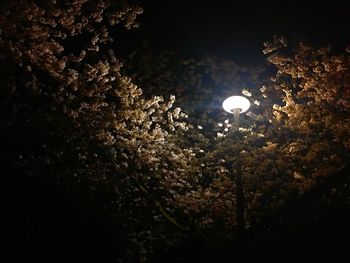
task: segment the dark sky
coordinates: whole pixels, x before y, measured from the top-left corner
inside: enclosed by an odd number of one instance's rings
[[[329,43],[333,46],[343,48],[350,39],[350,9],[345,2],[326,0],[327,3],[312,4],[307,1],[275,1],[271,3],[264,1],[257,2],[247,1],[223,1],[219,0],[213,1],[185,0],[146,0],[141,4],[144,9],[144,13],[140,19],[141,27],[138,33],[150,38],[153,47],[157,49],[167,48],[172,49],[186,56],[194,56],[206,53],[215,53],[221,56],[231,58],[244,64],[261,62],[263,58],[262,51],[262,42],[271,39],[274,34],[291,35],[295,32],[305,40],[311,41],[317,45],[325,45]]]

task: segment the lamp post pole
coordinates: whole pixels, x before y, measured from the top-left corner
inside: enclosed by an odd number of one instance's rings
[[[240,155],[240,148],[241,147],[236,147],[235,152],[236,161],[232,168],[235,182],[236,190],[236,211],[237,233],[237,237],[239,241],[243,244],[244,240],[245,226],[245,210],[244,197],[242,177],[242,171]],[[228,98],[223,102],[223,106],[224,110],[232,114],[233,114],[236,133],[239,129],[239,124],[240,114],[248,110],[250,106],[250,102],[247,98],[240,96],[233,96]],[[239,146],[239,139],[234,135],[234,141],[237,146]]]
[[[236,211],[237,231],[238,237],[239,239],[243,239],[245,230],[245,217],[244,200],[244,196],[242,180],[242,171],[240,155],[240,151],[239,147],[236,147],[235,152],[236,162],[234,166],[233,164],[233,173],[235,177],[236,195]],[[236,125],[236,130],[238,133],[239,125],[240,109],[236,109],[233,111],[234,117],[234,121]],[[240,145],[236,135],[234,138],[236,146]]]
[[[237,130],[239,126],[239,121],[240,113],[241,109],[237,108],[232,110],[234,117],[234,122],[237,126]]]

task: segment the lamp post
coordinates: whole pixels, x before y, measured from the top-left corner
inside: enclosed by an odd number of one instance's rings
[[[233,174],[235,174],[236,194],[236,210],[237,232],[239,240],[244,240],[245,224],[245,212],[244,197],[242,181],[242,173],[240,157],[240,152],[239,147],[236,147],[235,153],[236,159],[236,165],[233,166]],[[234,121],[236,125],[237,131],[239,127],[239,120],[240,114],[247,111],[250,107],[250,103],[248,99],[242,96],[231,96],[224,100],[222,106],[224,110],[234,115]],[[239,143],[238,141],[235,135],[235,142]]]

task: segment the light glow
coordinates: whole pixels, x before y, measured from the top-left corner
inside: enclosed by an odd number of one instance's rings
[[[224,109],[226,111],[230,113],[234,113],[234,110],[239,109],[241,114],[242,113],[245,112],[250,108],[250,104],[249,100],[245,97],[241,96],[231,96],[224,100],[222,106]]]

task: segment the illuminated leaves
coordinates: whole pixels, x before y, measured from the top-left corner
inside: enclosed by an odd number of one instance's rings
[[[283,47],[286,47],[287,45],[287,41],[284,37],[280,37],[276,35],[273,38],[273,43],[268,42],[264,42],[265,49],[263,51],[264,54],[268,54]]]
[[[313,187],[318,177],[329,176],[337,170],[346,160],[348,150],[346,144],[350,134],[343,129],[348,129],[349,113],[350,108],[347,104],[350,98],[344,86],[349,77],[349,70],[350,60],[348,56],[342,55],[333,55],[329,48],[315,49],[303,43],[299,43],[292,51],[284,52],[287,45],[282,45],[275,37],[274,44],[268,44],[270,55],[267,59],[278,69],[276,77],[271,79],[271,83],[261,90],[268,97],[275,97],[275,90],[283,92],[282,100],[273,105],[274,121],[281,125],[280,131],[286,130],[290,134],[294,134],[294,138],[290,137],[287,141],[280,143],[284,149],[282,153],[292,158],[292,167],[287,164],[285,169],[291,171],[294,178],[301,181],[289,183],[291,189],[298,189],[302,193]]]

